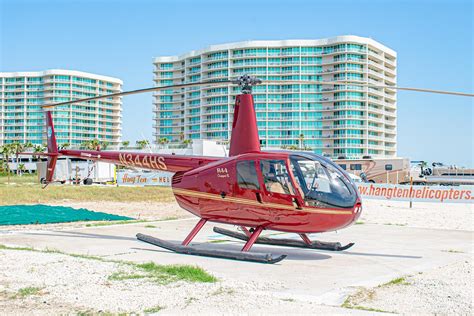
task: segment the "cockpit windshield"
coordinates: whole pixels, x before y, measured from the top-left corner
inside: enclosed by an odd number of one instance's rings
[[[333,166],[322,159],[317,159],[317,156],[311,159],[307,157],[295,155],[291,157],[291,167],[294,175],[304,194],[305,200],[309,206],[320,207],[337,207],[346,208],[353,207],[357,199],[357,194],[353,183],[344,175],[342,171]]]

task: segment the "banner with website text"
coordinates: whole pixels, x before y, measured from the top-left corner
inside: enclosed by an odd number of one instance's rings
[[[474,186],[423,186],[419,185],[417,186],[403,185],[383,184],[357,183],[358,188],[360,193],[363,198],[403,201],[423,201],[430,202],[453,203],[474,203]]]
[[[174,173],[164,172],[136,172],[132,171],[118,170],[117,173],[117,185],[122,186],[122,185],[137,186],[171,186],[171,179]]]

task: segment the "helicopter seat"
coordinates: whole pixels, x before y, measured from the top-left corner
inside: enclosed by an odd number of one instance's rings
[[[267,191],[277,193],[284,194],[288,194],[281,183],[277,181],[266,179],[267,180],[265,184]]]

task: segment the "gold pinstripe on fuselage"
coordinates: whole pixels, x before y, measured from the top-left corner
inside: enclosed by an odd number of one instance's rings
[[[293,206],[274,203],[261,203],[257,201],[243,198],[239,198],[227,196],[223,198],[218,194],[201,192],[192,190],[173,188],[173,193],[176,195],[180,195],[213,200],[233,202],[233,203],[256,206],[260,207],[278,209],[282,209],[296,211],[301,211],[311,213],[329,214],[338,215],[352,215],[352,211],[339,210],[321,209],[306,208],[298,209]]]

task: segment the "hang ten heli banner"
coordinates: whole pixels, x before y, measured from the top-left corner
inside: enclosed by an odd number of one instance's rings
[[[403,185],[383,184],[357,183],[358,188],[360,193],[363,198],[392,200],[405,201],[423,201],[449,203],[474,203],[474,186],[417,186]]]
[[[117,183],[120,187],[120,185],[143,186],[171,186],[171,179],[174,173],[164,172],[153,172],[149,173],[141,172],[117,171]]]

